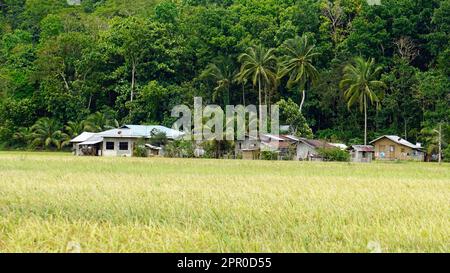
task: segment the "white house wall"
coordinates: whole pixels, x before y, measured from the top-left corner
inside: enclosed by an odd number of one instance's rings
[[[105,156],[122,156],[131,157],[133,153],[133,146],[135,142],[135,139],[131,138],[104,138],[102,148],[102,155]],[[119,150],[119,143],[121,142],[127,142],[128,144],[128,150]],[[114,142],[114,150],[107,150],[106,147],[106,143],[108,142]]]

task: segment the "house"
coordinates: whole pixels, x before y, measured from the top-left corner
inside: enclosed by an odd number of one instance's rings
[[[179,131],[162,126],[130,125],[125,125],[121,127],[97,133],[84,132],[70,141],[73,145],[74,154],[78,156],[82,155],[103,156],[132,156],[134,146],[138,140],[142,139],[147,140],[157,133],[165,133],[168,140],[175,140],[180,138],[185,134]],[[145,146],[150,149],[150,154],[155,154],[160,155],[161,151],[160,147],[151,147]]]
[[[245,140],[240,141],[236,141],[236,145],[235,150],[236,155],[242,155],[242,158],[249,160],[259,159],[260,153],[262,151],[269,151],[278,153],[278,159],[289,159],[292,149],[295,149],[295,146],[298,141],[298,139],[293,136],[285,135],[261,134],[260,139],[246,135]]]
[[[375,148],[375,158],[378,160],[409,160],[424,161],[424,156],[425,154],[420,144],[415,145],[402,138],[398,136],[392,135],[386,135],[378,138],[370,142]]]
[[[262,143],[261,149],[267,151],[278,152],[278,159],[283,160],[292,160],[295,155],[296,147],[298,142],[298,138],[294,136],[290,135],[281,135],[265,134],[261,134],[261,145]]]
[[[369,145],[353,145],[347,149],[349,150],[351,157],[351,161],[354,162],[359,162],[368,163],[372,162],[372,160],[374,156],[375,151],[373,146]]]
[[[280,159],[309,160],[321,160],[320,156],[318,156],[318,148],[336,148],[323,140],[311,140],[290,135],[262,134],[259,139],[246,136],[245,140],[236,142],[236,154],[241,154],[243,159],[254,159],[262,151],[266,151],[277,152],[279,160]]]
[[[235,141],[235,155],[241,155],[242,159],[249,160],[254,160],[259,159],[260,151],[260,141],[255,137],[249,135],[245,135],[245,139],[241,140]]]
[[[98,151],[97,147],[90,145],[90,150],[89,153],[86,149],[89,145],[86,144],[84,148],[84,152],[80,151],[82,150],[83,146],[78,144],[80,144],[86,142],[96,134],[94,133],[88,132],[84,132],[79,135],[70,141],[72,143],[73,147],[74,154],[78,156],[83,154],[98,155]]]
[[[296,159],[299,160],[303,160],[318,161],[322,160],[320,156],[319,155],[319,149],[321,148],[325,148],[329,149],[336,148],[335,146],[331,145],[325,141],[321,140],[310,140],[312,139],[299,138],[299,142],[298,142],[296,151],[297,151],[296,155]]]

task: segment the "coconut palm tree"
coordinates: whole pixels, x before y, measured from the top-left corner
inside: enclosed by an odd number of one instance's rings
[[[213,93],[213,101],[217,101],[217,99],[222,95],[224,105],[230,105],[230,88],[236,74],[236,70],[232,61],[230,58],[220,58],[214,62],[207,65],[206,69],[201,73],[200,78],[203,79],[210,79],[214,81],[216,86]]]
[[[65,127],[65,130],[70,137],[73,138],[81,134],[85,129],[85,121],[76,122],[72,121],[69,121]]]
[[[119,124],[117,120],[112,117],[112,114],[107,113],[107,114],[100,112],[95,112],[87,117],[87,119],[83,122],[85,123],[84,130],[92,132],[98,132],[102,131],[119,127]]]
[[[32,140],[31,142],[32,146],[39,146],[45,148],[51,147],[53,144],[59,151],[63,147],[68,144],[70,139],[68,135],[62,132],[59,125],[55,120],[46,117],[40,119],[31,127],[32,135]]]
[[[343,70],[344,73],[343,78],[340,83],[340,87],[344,92],[344,97],[346,100],[349,108],[357,102],[359,103],[360,111],[364,111],[365,120],[364,131],[364,144],[367,145],[367,109],[368,103],[376,104],[378,110],[380,103],[380,95],[375,91],[384,89],[386,86],[382,81],[376,80],[379,73],[383,68],[380,66],[376,66],[373,58],[368,59],[367,61],[360,57],[355,57],[352,63],[346,65]]]
[[[299,108],[301,113],[305,99],[305,89],[308,83],[315,84],[318,79],[319,74],[313,64],[313,59],[319,54],[314,45],[310,43],[307,36],[304,35],[300,37],[296,36],[295,38],[287,40],[285,42],[281,47],[282,52],[285,54],[282,61],[279,77],[283,77],[288,75],[287,88],[290,89],[296,87],[301,95],[301,99]]]
[[[29,144],[31,139],[32,139],[32,131],[30,128],[26,127],[22,127],[18,129],[18,131],[13,134],[13,139],[23,144],[27,145]]]
[[[254,86],[258,86],[259,112],[260,126],[262,126],[262,95],[263,87],[265,92],[266,92],[268,88],[276,82],[277,78],[277,59],[275,55],[275,51],[273,48],[267,49],[261,45],[247,48],[245,53],[241,54],[238,59],[241,64],[240,71],[237,78],[239,81],[250,80]]]

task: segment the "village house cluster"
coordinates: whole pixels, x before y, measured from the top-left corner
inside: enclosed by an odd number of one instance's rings
[[[258,139],[247,135],[244,140],[234,141],[234,152],[235,158],[241,158],[245,160],[255,160],[260,159],[263,153],[268,152],[275,155],[275,159],[284,160],[315,161],[324,161],[320,151],[326,149],[339,149],[349,153],[351,162],[364,162],[368,163],[374,160],[404,160],[425,161],[425,151],[419,143],[413,144],[400,137],[392,135],[382,136],[370,142],[370,145],[353,145],[349,147],[340,143],[329,143],[323,140],[308,139],[286,134],[282,135],[262,134]],[[153,145],[147,142],[158,133],[163,133],[169,142],[182,139],[185,133],[162,126],[130,125],[125,125],[119,128],[97,133],[85,132],[71,140],[74,154],[78,156],[124,156],[129,157],[133,156],[133,151],[136,145],[143,145],[149,156],[164,156],[165,145]],[[195,155],[199,157],[204,154],[201,147],[201,143],[197,142]],[[139,140],[144,140],[144,144],[138,144]]]

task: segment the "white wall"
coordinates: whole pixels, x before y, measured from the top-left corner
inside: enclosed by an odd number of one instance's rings
[[[103,145],[102,144],[103,149],[102,152],[103,156],[125,156],[129,157],[132,156],[133,150],[133,146],[136,140],[131,138],[104,138]],[[128,150],[125,151],[119,150],[119,143],[122,142],[127,142],[128,144]],[[106,143],[108,142],[114,142],[114,150],[107,150],[106,147]]]

